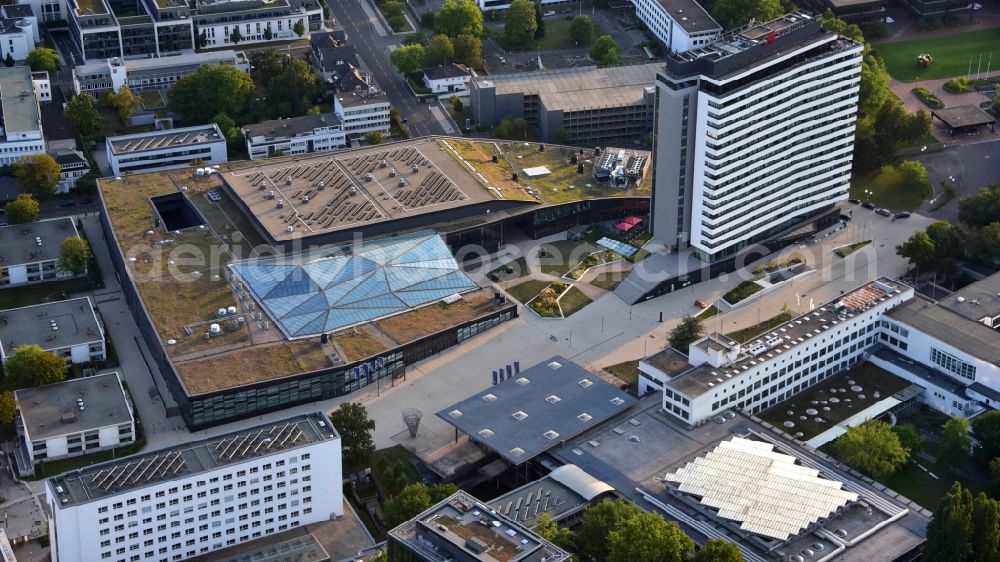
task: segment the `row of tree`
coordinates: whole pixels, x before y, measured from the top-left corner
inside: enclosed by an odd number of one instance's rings
[[[927,541],[923,550],[922,559],[937,562],[987,562],[1000,560],[1000,503],[982,492],[974,498],[969,490],[964,488],[959,482],[955,482],[939,504],[927,529]]]
[[[421,68],[438,66],[453,62],[474,67],[482,64],[482,43],[479,37],[469,34],[461,34],[454,38],[441,34],[436,34],[425,44],[421,33],[408,38],[408,42],[390,53],[390,60],[399,71],[407,75],[415,75]]]
[[[917,428],[910,424],[891,425],[877,420],[869,420],[861,424],[851,427],[833,443],[834,452],[842,461],[877,480],[881,480],[890,476],[918,457],[923,449],[923,441]],[[941,431],[941,442],[937,460],[939,465],[945,468],[952,468],[967,461],[972,451],[972,442],[969,436],[969,421],[962,417],[954,417],[945,422]]]

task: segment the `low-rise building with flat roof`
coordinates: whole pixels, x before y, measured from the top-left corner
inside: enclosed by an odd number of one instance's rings
[[[73,273],[59,268],[60,245],[67,238],[79,236],[74,219],[65,217],[0,227],[0,289],[7,287],[74,277]]]
[[[497,513],[489,506],[464,491],[460,491],[389,531],[389,539],[403,548],[418,560],[429,562],[493,562],[499,560],[510,562],[564,562],[570,560],[571,555],[536,534],[528,528]]]
[[[85,363],[106,360],[106,354],[103,328],[88,297],[77,298],[0,311],[0,362],[5,362],[15,351],[18,346],[28,344],[38,345],[43,349],[63,356],[68,363]]]
[[[30,68],[25,66],[0,67],[0,165],[9,165],[26,156],[45,153],[46,145],[42,130],[41,116]]]
[[[839,19],[855,24],[860,24],[884,21],[887,13],[885,0],[806,0],[804,6],[812,9],[819,13],[825,13],[828,9]]]
[[[588,67],[539,72],[494,75],[472,78],[470,85],[470,103],[475,122],[482,126],[494,126],[507,116],[524,118],[531,127],[537,128],[541,139],[546,142],[560,141],[575,144],[597,144],[609,141],[638,139],[652,131],[657,63],[604,68]],[[568,137],[560,134],[560,130],[568,131]]]
[[[296,155],[317,152],[326,152],[346,147],[347,143],[346,136],[342,123],[335,113],[318,114],[282,119],[269,120],[254,124],[245,125],[242,129],[245,135],[247,150],[251,160],[263,159],[283,155]]]
[[[547,475],[498,497],[487,503],[497,513],[517,523],[533,528],[540,522],[543,515],[547,514],[552,521],[564,527],[571,527],[581,519],[586,509],[602,499],[619,495],[612,486],[594,477],[573,464],[566,464],[554,469]]]
[[[246,72],[250,69],[248,58],[243,51],[221,50],[205,52],[181,54],[148,58],[128,59],[114,57],[101,61],[76,66],[72,69],[74,90],[79,94],[87,93],[96,97],[112,91],[117,92],[126,84],[134,94],[149,89],[166,90],[178,80],[193,72],[203,65],[215,64],[232,65]]]
[[[712,43],[721,36],[722,28],[696,0],[632,0],[637,16],[667,49],[674,52],[682,52]]]
[[[967,133],[975,131],[982,127],[989,127],[991,131],[995,131],[996,118],[977,106],[972,104],[932,110],[931,115],[939,120],[953,137],[957,133]]]
[[[17,390],[14,394],[17,409],[16,428],[30,462],[34,464],[62,458],[80,456],[104,450],[132,444],[136,437],[134,412],[118,371],[105,374],[69,380],[44,386]]]
[[[189,166],[195,161],[199,161],[203,164],[215,164],[227,162],[228,158],[226,140],[217,125],[213,124],[110,137],[106,139],[108,161],[114,175],[120,175],[126,172],[152,171]]]

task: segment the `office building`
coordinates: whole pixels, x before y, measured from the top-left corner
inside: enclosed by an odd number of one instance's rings
[[[696,0],[632,0],[638,17],[655,37],[671,52],[682,52],[712,43],[720,37],[722,28]]]
[[[748,413],[760,412],[863,360],[870,348],[880,341],[881,317],[913,297],[913,289],[896,281],[880,278],[814,310],[801,315],[743,345],[715,332],[690,344],[685,362],[676,350],[670,349],[640,361],[640,393],[661,389],[663,396],[663,408],[666,413],[691,426],[698,425],[726,410],[741,410]]]
[[[16,61],[23,61],[39,41],[37,18],[33,14],[30,7],[26,5],[11,5],[7,6],[0,6],[0,44],[2,48],[0,56],[5,58],[9,55]]]
[[[78,94],[87,93],[96,97],[112,91],[118,92],[124,84],[134,93],[153,89],[163,91],[167,90],[179,79],[193,72],[203,65],[216,64],[233,65],[245,72],[249,72],[249,60],[243,51],[223,50],[217,51],[125,60],[115,56],[104,61],[74,66],[73,71],[73,79],[74,89]]]
[[[564,562],[570,560],[571,555],[536,534],[528,528],[497,513],[487,505],[464,491],[459,491],[390,531],[389,539],[404,549],[417,560],[429,562],[490,562],[496,560],[511,562]]]
[[[16,429],[30,463],[36,464],[62,458],[79,456],[132,444],[136,437],[134,413],[119,372],[105,374],[69,380],[44,386],[17,390],[14,395],[17,410]]]
[[[17,17],[30,17],[34,18],[36,32],[38,28],[38,22],[46,22],[64,20],[66,12],[64,3],[60,0],[20,0],[12,6],[25,7],[20,9],[26,9],[26,12],[19,12],[23,15]],[[36,34],[36,42],[40,39]]]
[[[551,71],[493,75],[473,78],[470,85],[470,104],[475,123],[491,128],[507,116],[524,118],[530,127],[537,129],[542,141],[589,145],[611,141],[640,139],[652,130],[655,92],[654,85],[658,64],[643,64],[603,68],[574,68]]]
[[[40,103],[51,102],[52,98],[51,83],[49,75],[47,71],[32,71],[31,75],[32,79],[32,84],[35,95],[37,99]]]
[[[10,165],[22,157],[46,152],[46,146],[43,134],[38,100],[35,94],[31,71],[24,65],[14,67],[0,67],[0,120],[0,165]]]
[[[974,15],[974,6],[980,3],[972,3],[961,0],[903,0],[902,5],[916,18],[920,20],[924,20],[932,18],[937,18],[941,20],[957,19],[959,17],[964,17],[971,20]]]
[[[77,364],[102,361],[106,360],[105,340],[103,327],[89,298],[84,297],[0,311],[0,362],[6,362],[19,345],[37,345],[45,350],[63,356],[67,362]]]
[[[355,139],[361,138],[369,132],[379,132],[388,135],[390,131],[390,103],[385,93],[379,89],[373,78],[367,74],[362,74],[363,80],[367,87],[360,87],[351,91],[338,91],[334,99],[334,112],[341,122],[344,131],[348,138]]]
[[[652,219],[655,239],[670,247],[690,248],[701,262],[714,263],[730,257],[755,244],[767,242],[811,223],[825,224],[837,220],[836,202],[846,199],[850,180],[863,46],[823,29],[818,18],[796,12],[766,23],[751,25],[726,34],[720,41],[688,52],[672,54],[657,79],[659,103],[655,145],[656,157]]]
[[[314,63],[323,81],[329,95],[334,98],[334,112],[339,120],[348,139],[359,139],[369,132],[381,132],[388,135],[390,130],[389,116],[390,106],[389,101],[372,74],[368,71],[353,46],[346,44],[346,35],[343,30],[318,32],[309,38]]]
[[[541,522],[543,515],[548,515],[549,520],[565,527],[574,527],[582,518],[586,510],[603,499],[617,497],[617,493],[611,485],[592,476],[573,464],[566,464],[554,469],[546,476],[515,489],[488,502],[490,507],[497,513],[515,522],[533,528]]]
[[[347,146],[346,134],[340,121],[335,113],[328,113],[283,119],[270,120],[246,125],[242,128],[246,141],[247,150],[251,160],[263,159],[281,155],[294,155],[335,150]]]
[[[806,0],[802,6],[813,10],[817,13],[824,13],[829,9],[834,16],[849,23],[860,25],[866,23],[880,23],[884,21],[887,13],[885,0]]]
[[[324,414],[317,412],[210,438],[71,471],[46,481],[46,499],[51,516],[50,531],[53,560],[60,562],[127,561],[137,560],[161,562],[183,560],[286,530],[343,516],[340,437]]]
[[[106,139],[108,160],[113,174],[117,176],[127,172],[151,171],[190,166],[194,160],[207,164],[216,164],[228,161],[226,140],[217,125],[213,124],[110,137]]]
[[[91,171],[88,161],[85,158],[82,153],[76,150],[56,150],[50,154],[60,167],[60,177],[57,190],[58,193],[66,193],[76,188],[78,180]]]
[[[469,89],[468,85],[471,79],[471,74],[465,67],[453,63],[445,65],[426,68],[422,69],[424,86],[429,89],[435,94],[452,94],[461,96],[468,94]]]
[[[0,227],[0,262],[3,266],[0,272],[0,288],[73,277],[72,272],[58,269],[59,249],[61,244],[66,238],[79,236],[74,220],[70,218],[56,218],[21,224]]]

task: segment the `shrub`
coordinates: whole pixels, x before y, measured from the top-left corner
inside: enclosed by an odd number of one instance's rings
[[[966,77],[959,77],[948,80],[944,85],[943,88],[950,93],[965,93],[971,91],[971,87]]]
[[[394,32],[402,31],[407,28],[407,22],[405,16],[400,14],[388,18],[387,21]]]
[[[745,281],[726,293],[723,297],[729,304],[735,304],[745,299],[762,290],[761,286],[751,281]]]
[[[940,99],[925,88],[921,87],[918,87],[911,90],[924,104],[933,109],[940,109],[944,108],[944,104]]]

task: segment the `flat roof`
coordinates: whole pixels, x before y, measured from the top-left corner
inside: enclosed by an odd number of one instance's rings
[[[30,440],[47,439],[52,437],[133,422],[133,414],[117,371],[95,376],[73,379],[53,384],[14,391],[23,424]],[[81,409],[79,400],[83,400]]]
[[[127,154],[158,150],[173,147],[225,141],[218,126],[213,124],[171,129],[144,133],[107,137],[107,143],[114,154]]]
[[[57,509],[86,503],[152,484],[187,477],[251,459],[287,451],[340,437],[323,412],[313,412],[213,437],[70,471],[47,480],[48,489],[58,500]]]
[[[74,220],[66,217],[0,227],[0,262],[5,267],[58,259],[60,245],[68,237],[79,236]]]
[[[471,440],[478,442],[495,452],[511,464],[519,465],[615,415],[628,409],[637,400],[627,393],[605,382],[582,367],[558,355],[517,374],[492,387],[439,411],[438,416],[468,435]]]
[[[948,127],[952,129],[986,125],[994,122],[995,118],[975,105],[965,105],[941,109],[935,109],[931,111],[932,115],[938,118]]]
[[[74,67],[74,74],[81,75],[107,72],[111,66],[123,65],[128,73],[184,66],[197,66],[229,61],[234,63],[246,62],[246,56],[243,51],[226,50],[195,53],[185,53],[174,55],[148,58],[128,59],[113,58],[100,62],[88,63]]]
[[[310,534],[308,534],[277,542],[263,544],[259,548],[216,560],[215,562],[326,562],[330,560],[330,556],[317,539]],[[267,543],[266,538],[263,542]]]
[[[0,67],[0,111],[5,132],[8,137],[13,133],[41,131],[41,124],[38,103],[35,96],[30,67],[25,66],[16,67]]]
[[[715,385],[724,383],[757,363],[773,359],[811,338],[819,336],[832,327],[851,318],[871,306],[910,288],[899,282],[882,277],[770,330],[751,341],[741,345],[740,355],[736,361],[725,366],[715,367],[708,362],[684,372],[667,383],[671,388],[693,398],[711,390]],[[720,334],[713,334],[694,344],[704,345],[713,338],[725,338]]]
[[[17,346],[25,344],[36,344],[44,349],[49,350],[96,342],[103,342],[103,331],[89,297],[77,298],[0,311],[0,353],[6,356],[12,353]]]
[[[685,354],[671,347],[668,347],[662,351],[649,357],[640,360],[669,376],[675,376],[693,368]]]
[[[888,312],[888,316],[892,319],[925,333],[957,349],[995,365],[1000,365],[1000,333],[987,326],[955,312],[947,306],[927,300],[918,296]],[[947,296],[946,300],[955,298]]]
[[[541,516],[547,513],[556,521],[585,509],[594,499],[609,493],[614,493],[613,487],[591,476],[575,465],[567,464],[557,468],[544,477],[517,488],[490,501],[489,506],[499,514],[518,523],[533,527]]]
[[[427,79],[432,80],[436,80],[466,76],[470,76],[470,73],[465,69],[453,63],[449,64],[421,69]]]
[[[421,553],[424,559],[436,561],[451,560],[452,556],[449,552],[428,544],[427,539],[421,540],[420,534],[430,534],[445,542],[450,543],[453,549],[460,551],[468,558],[485,562],[561,562],[571,559],[569,554],[537,535],[528,528],[492,511],[490,507],[466,492],[460,491],[390,531],[394,539]]]
[[[939,300],[937,304],[971,321],[981,322],[986,318],[1000,315],[1000,273],[995,273],[972,283],[956,291],[947,297]]]
[[[306,235],[356,228],[360,226],[496,200],[492,193],[433,138],[343,151],[332,154],[319,154],[271,163],[263,162],[225,172],[222,176],[227,186],[246,206],[273,239],[288,240]]]
[[[631,105],[644,102],[649,88],[654,87],[657,71],[663,64],[638,64],[603,68],[592,67],[563,69],[550,71],[491,75],[472,79],[472,86],[483,88],[494,88],[497,96],[512,94],[537,95],[548,110],[577,111],[598,108]]]
[[[313,132],[316,128],[329,127],[339,127],[342,123],[335,113],[308,115],[284,119],[268,120],[253,124],[248,124],[243,127],[245,134],[249,137],[263,136],[268,138],[279,137],[292,137]]]
[[[722,31],[722,26],[714,20],[702,6],[694,0],[658,0],[660,5],[681,28],[689,34],[713,31]]]

